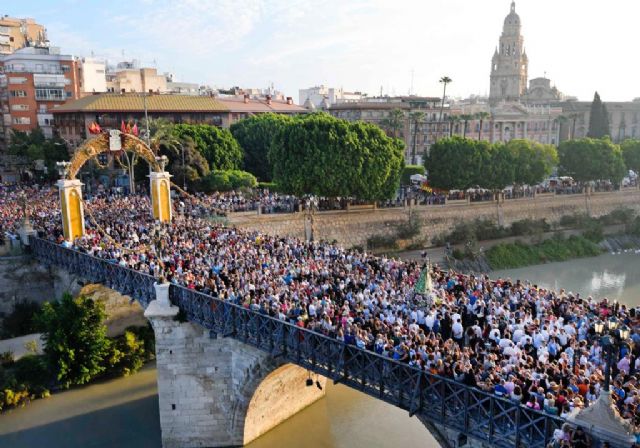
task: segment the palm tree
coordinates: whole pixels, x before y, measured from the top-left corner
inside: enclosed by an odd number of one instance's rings
[[[576,122],[576,121],[579,116],[579,114],[577,113],[573,113],[569,115],[569,117],[572,121],[572,124],[570,138],[571,140],[575,138]]]
[[[381,120],[382,127],[388,131],[392,132],[394,138],[398,138],[398,130],[402,128],[404,124],[405,116],[404,112],[397,108],[390,111],[387,117]]]
[[[446,118],[449,122],[449,137],[453,136],[454,125],[457,125],[460,121],[460,117],[456,115],[451,115]]]
[[[462,114],[459,119],[463,121],[463,138],[466,138],[466,135],[468,122],[474,119],[474,116],[470,114]]]
[[[452,82],[452,79],[447,76],[443,76],[438,82],[443,83],[443,94],[441,106],[440,110],[440,114],[439,121],[442,121],[443,110],[444,106],[444,100],[445,102],[447,84]]]
[[[491,118],[491,114],[489,112],[483,111],[482,112],[478,112],[476,115],[476,119],[480,120],[479,121],[478,135],[478,139],[480,142],[481,138],[481,137],[483,122],[488,119]]]
[[[412,155],[412,164],[416,165],[416,152],[417,138],[418,128],[419,124],[423,122],[426,116],[423,111],[414,111],[409,114],[409,118],[413,124],[413,132]]]

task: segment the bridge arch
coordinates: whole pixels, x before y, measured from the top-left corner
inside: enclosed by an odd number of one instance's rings
[[[151,169],[150,184],[153,217],[162,222],[170,222],[172,218],[172,213],[170,187],[170,174],[163,169],[167,158],[159,159],[147,144],[134,135],[123,133],[117,130],[112,130],[108,132],[102,132],[79,147],[69,162],[59,162],[60,178],[57,184],[60,192],[60,206],[65,240],[71,241],[83,236],[85,232],[84,219],[84,207],[82,199],[82,185],[76,177],[81,168],[88,161],[106,153],[114,153],[131,152],[147,161]]]
[[[88,140],[77,149],[69,163],[67,170],[64,174],[64,178],[71,180],[76,179],[77,174],[85,163],[101,154],[115,152],[125,151],[132,152],[143,158],[149,164],[153,171],[162,171],[154,153],[148,145],[139,138],[131,134],[121,133],[118,131],[112,135],[106,132],[102,132],[96,137]],[[119,150],[114,151],[110,144],[111,138],[116,138],[120,139]]]
[[[277,363],[280,365],[274,365],[272,370],[265,375],[257,376],[248,381],[239,396],[238,407],[234,413],[234,424],[243,424],[243,443],[246,445],[268,431],[286,420],[324,396],[326,388],[326,377],[312,375],[312,384],[308,385],[307,381],[310,377],[308,371],[291,363]],[[316,380],[320,386],[316,386]]]

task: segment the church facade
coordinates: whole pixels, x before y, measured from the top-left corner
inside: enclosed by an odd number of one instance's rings
[[[491,141],[507,141],[513,138],[527,138],[543,143],[556,145],[565,139],[586,137],[588,132],[591,101],[577,101],[562,94],[546,76],[528,79],[528,66],[529,60],[525,50],[521,19],[517,13],[515,1],[512,1],[509,13],[504,20],[502,33],[491,61],[489,101],[485,106],[492,118]],[[640,138],[640,99],[627,102],[607,102],[603,99],[610,115],[610,137],[616,143],[628,138]],[[463,111],[468,107],[462,106]]]

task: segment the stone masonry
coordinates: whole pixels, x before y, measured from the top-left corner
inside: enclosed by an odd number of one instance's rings
[[[398,225],[409,220],[412,213],[418,216],[421,223],[421,234],[415,239],[423,239],[429,242],[433,237],[450,230],[457,222],[485,218],[498,222],[498,208],[496,202],[482,202],[469,204],[465,201],[453,201],[443,206],[419,206],[387,209],[352,211],[320,212],[315,214],[315,235],[318,240],[335,241],[346,247],[360,246],[365,247],[367,238],[374,235],[394,235]],[[565,195],[542,194],[532,198],[506,200],[501,207],[504,226],[523,219],[539,219],[546,218],[549,223],[557,222],[562,216],[586,212],[588,208],[592,216],[597,217],[622,207],[628,207],[640,212],[640,191],[627,189],[620,192],[592,193],[587,201],[585,194]],[[259,215],[255,213],[240,213],[229,216],[229,224],[243,229],[260,231],[272,235],[287,235],[304,238],[304,213],[293,214]]]
[[[228,338],[211,338],[208,331],[196,324],[176,322],[177,308],[169,305],[168,298],[163,302],[159,299],[152,302],[144,313],[155,330],[160,418],[163,448],[218,447],[241,446],[256,438],[323,396],[325,390],[305,385],[306,371],[295,366],[285,365],[268,354],[248,345]],[[156,296],[161,297],[163,293],[158,291],[163,285],[156,285]]]

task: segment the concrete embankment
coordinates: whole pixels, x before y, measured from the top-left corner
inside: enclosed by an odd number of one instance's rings
[[[398,226],[409,221],[411,216],[417,217],[420,223],[420,232],[413,240],[430,242],[433,237],[449,231],[460,221],[471,221],[475,219],[487,219],[498,222],[498,208],[495,202],[468,203],[464,201],[452,201],[443,206],[424,206],[371,210],[358,210],[316,213],[314,219],[314,233],[317,240],[335,241],[345,247],[361,246],[366,247],[367,239],[373,236],[394,236]],[[507,200],[499,207],[504,227],[524,219],[545,219],[551,224],[558,222],[563,216],[585,213],[588,209],[592,217],[602,216],[622,207],[640,212],[640,191],[636,189],[626,189],[618,192],[593,193],[588,199],[583,195],[565,195],[541,194],[533,198]],[[255,213],[239,213],[228,216],[228,224],[240,228],[259,231],[273,235],[288,235],[305,239],[305,218],[304,213],[269,215],[259,215]]]

